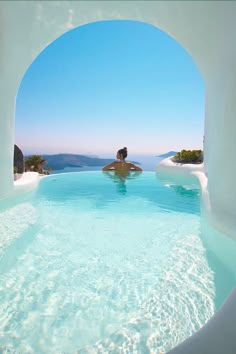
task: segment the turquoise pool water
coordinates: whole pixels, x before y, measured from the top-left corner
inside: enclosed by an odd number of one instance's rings
[[[0,349],[16,353],[156,353],[165,352],[196,331],[212,316],[218,305],[215,278],[216,262],[209,256],[201,234],[200,213],[200,193],[198,183],[189,182],[185,185],[161,183],[154,172],[133,173],[127,179],[120,178],[111,173],[93,172],[84,172],[49,176],[42,179],[37,190],[0,205]],[[226,286],[228,291],[233,282],[229,276]]]

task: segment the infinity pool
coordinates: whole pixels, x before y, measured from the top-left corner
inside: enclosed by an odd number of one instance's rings
[[[200,191],[197,182],[186,185],[161,184],[154,172],[132,173],[128,178],[120,178],[112,173],[92,172],[83,172],[48,176],[42,179],[37,190],[0,205],[0,350],[17,353],[161,353],[169,350],[201,327],[213,314],[218,306],[216,299],[215,264],[209,257],[209,252],[204,245],[200,222]]]

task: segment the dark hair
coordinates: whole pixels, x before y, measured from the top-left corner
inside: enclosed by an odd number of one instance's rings
[[[125,148],[118,150],[118,152],[121,156],[122,155],[123,158],[125,159],[127,156],[128,152],[127,151],[127,147],[123,147]]]

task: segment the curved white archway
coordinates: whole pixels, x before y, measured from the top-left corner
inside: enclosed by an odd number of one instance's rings
[[[70,77],[67,71],[69,67],[73,67],[73,77],[77,80],[66,89],[66,83],[62,84],[65,91],[71,90],[69,105],[66,96],[62,99],[64,108],[56,116],[58,125],[64,124],[63,132],[57,132],[58,137],[51,136],[50,142],[45,140],[42,153],[46,154],[56,149],[55,143],[60,135],[60,148],[70,153],[79,149],[81,154],[86,149],[96,148],[97,154],[104,152],[105,146],[113,147],[119,143],[121,134],[129,143],[132,148],[129,154],[138,149],[142,154],[147,153],[148,148],[153,150],[149,153],[169,149],[176,150],[184,143],[179,135],[184,133],[187,146],[195,148],[202,148],[204,118],[204,103],[205,89],[202,77],[193,59],[183,47],[166,33],[149,24],[140,21],[120,20],[107,20],[94,22],[74,28],[63,34],[44,49],[31,64],[24,74],[17,94],[15,119],[16,123],[16,142],[23,150],[27,151],[27,144],[41,147],[41,136],[34,133],[36,120],[44,126],[53,121],[55,107],[49,116],[46,107],[42,108],[42,103],[45,98],[40,98],[41,94],[46,92],[52,83],[52,75],[63,81],[63,76]],[[90,105],[86,105],[86,99],[83,95],[83,106],[87,107],[83,114],[92,126],[96,125],[96,137],[94,137],[90,126],[88,131],[83,126],[83,134],[87,135],[85,143],[78,131],[74,137],[70,127],[73,123],[76,132],[76,125],[70,116],[69,106],[75,107],[77,120],[84,119],[81,115],[81,92],[75,97],[77,91],[83,80],[80,67],[85,73],[88,62],[88,54],[91,68],[93,75],[86,76],[86,87],[90,85],[89,94],[94,104],[99,101],[96,113],[87,109]],[[110,126],[120,115],[125,119],[126,131],[132,131],[131,135],[125,137],[125,132],[116,125],[116,138]],[[105,128],[107,132],[106,145],[100,138],[104,133],[103,122],[107,113],[109,117],[109,125]],[[105,81],[109,80],[107,91],[102,88],[103,96],[93,89]],[[52,88],[46,95],[46,101],[59,101]],[[31,107],[31,117],[23,131],[21,125],[24,121],[24,116],[29,116],[27,106]],[[120,71],[118,82],[122,79],[122,95],[113,85],[117,85],[117,75]],[[107,100],[113,103],[111,109],[99,111],[100,106],[107,107]],[[50,56],[57,67],[61,66],[63,73],[59,70],[55,75]],[[171,126],[162,127],[161,121],[163,114]],[[137,92],[137,84],[142,93],[142,98],[138,99],[137,94],[133,97],[131,92]],[[40,108],[33,104],[32,99],[33,92],[38,92],[33,101],[41,102]],[[30,93],[26,95],[26,87],[31,83]],[[169,136],[163,136],[162,130],[169,130]],[[146,92],[149,92],[148,105],[145,101]],[[183,87],[181,95],[175,85]],[[87,58],[85,68],[83,62],[83,55]],[[129,102],[126,109],[124,100],[128,98]],[[122,74],[125,69],[129,71],[123,78]],[[127,35],[130,40],[128,48],[126,43]],[[107,47],[107,40],[111,35],[111,41]],[[164,55],[166,59],[162,62],[159,58]],[[175,140],[169,138],[172,134],[176,135]],[[44,84],[39,82],[45,76]],[[103,120],[97,125],[102,114]],[[137,40],[140,48],[135,48]],[[49,62],[45,62],[43,58],[48,58]],[[140,61],[141,56],[143,65],[139,65]],[[38,71],[41,78],[38,82]],[[147,81],[151,78],[150,87]],[[27,134],[29,141],[24,140]],[[170,102],[174,94],[173,104]],[[41,112],[37,119],[37,111]],[[131,59],[136,65],[130,64]],[[111,70],[106,66],[112,65]],[[148,64],[144,65],[148,57]],[[109,70],[109,77],[105,78]],[[113,96],[109,96],[113,89]],[[122,40],[118,38],[123,34]],[[152,71],[151,77],[148,71]],[[100,64],[101,57],[103,65]],[[142,78],[140,82],[140,73]]]
[[[26,70],[39,53],[51,42],[70,29],[94,21],[110,19],[126,19],[146,22],[155,26],[167,33],[181,44],[190,54],[201,72],[206,84],[207,102],[205,125],[205,167],[208,173],[208,188],[210,204],[210,213],[209,217],[214,225],[225,233],[235,238],[236,216],[234,205],[235,196],[234,177],[236,170],[234,163],[234,151],[236,151],[236,141],[235,137],[236,123],[234,116],[236,112],[236,102],[233,94],[236,84],[236,77],[234,67],[234,59],[236,55],[236,46],[232,38],[235,27],[236,2],[227,1],[196,2],[192,1],[185,2],[179,1],[170,2],[162,1],[155,2],[151,1],[140,2],[126,1],[116,1],[112,2],[102,1],[65,1],[59,2],[43,1],[14,1],[10,2],[1,2],[0,6],[3,19],[1,26],[2,38],[2,48],[0,60],[1,73],[0,92],[2,99],[0,118],[0,138],[1,143],[0,160],[4,170],[0,187],[0,197],[5,197],[11,194],[13,188],[12,167],[13,146],[14,142],[14,111],[15,99],[20,82]]]
[[[234,156],[236,149],[236,101],[234,95],[236,87],[236,74],[235,70],[236,44],[234,38],[236,27],[235,21],[236,9],[236,2],[229,1],[103,1],[4,1],[0,3],[1,23],[1,43],[0,66],[1,71],[0,92],[1,101],[0,122],[0,161],[2,170],[0,188],[0,198],[9,196],[13,191],[12,163],[14,140],[14,120],[15,100],[20,82],[26,70],[39,53],[51,42],[70,29],[90,22],[109,19],[122,19],[146,22],[153,25],[166,32],[183,46],[193,58],[205,81],[206,85],[207,99],[205,121],[205,166],[208,176],[208,187],[209,200],[208,217],[211,223],[224,233],[236,239],[236,214],[235,201],[236,197],[235,180],[236,166],[234,162]],[[222,349],[227,347],[218,340],[214,348],[214,353],[222,353]],[[233,322],[234,311],[228,312],[228,325],[236,326]],[[228,354],[233,353],[233,343],[229,342],[231,346],[226,350]],[[180,353],[191,353],[185,348]]]

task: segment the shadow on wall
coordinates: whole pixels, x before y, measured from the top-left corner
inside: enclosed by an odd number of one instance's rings
[[[235,256],[236,252],[236,242],[230,238],[221,233],[212,227],[208,222],[203,212],[202,211],[201,224],[201,238],[206,250],[206,254],[210,268],[214,271],[215,277],[216,296],[215,300],[216,306],[216,310],[218,310],[223,302],[235,286],[236,282]]]
[[[13,169],[14,173],[17,173],[22,174],[24,171],[24,157],[22,152],[20,148],[16,145],[14,145],[14,159],[13,164],[14,168]]]

